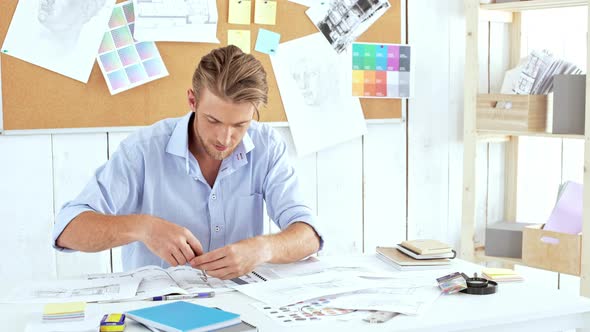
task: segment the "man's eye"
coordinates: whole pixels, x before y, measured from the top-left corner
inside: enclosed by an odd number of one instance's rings
[[[216,123],[219,122],[213,119],[209,118],[207,119],[209,123]]]

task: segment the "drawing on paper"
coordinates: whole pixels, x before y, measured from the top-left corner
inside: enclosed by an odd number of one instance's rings
[[[120,285],[116,284],[110,284],[112,285],[107,285],[92,287],[76,289],[66,289],[62,288],[50,289],[44,289],[36,290],[33,294],[34,297],[39,298],[63,298],[92,296],[107,295],[117,295],[120,291]]]
[[[307,13],[320,31],[338,53],[342,51],[361,34],[379,17],[391,6],[388,0],[331,0],[326,4],[319,4],[311,7]]]

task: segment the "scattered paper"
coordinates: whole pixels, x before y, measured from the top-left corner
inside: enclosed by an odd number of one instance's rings
[[[366,30],[389,9],[390,5],[389,0],[383,0],[363,1],[362,6],[356,1],[327,0],[325,1],[319,1],[311,6],[306,12],[308,16],[337,52],[340,53],[345,50],[348,46],[352,42]]]
[[[113,301],[133,298],[138,290],[140,279],[127,277],[114,280],[63,280],[33,283],[17,287],[7,294],[7,296],[0,298],[0,303],[53,303],[76,302]]]
[[[97,59],[111,95],[119,93],[163,77],[168,76],[168,72],[154,42],[138,42],[133,39],[134,22],[133,5],[130,0],[119,4],[114,8],[111,18],[108,23],[108,30],[104,34]]]
[[[239,286],[234,286],[235,289],[247,295],[272,306],[279,307],[315,298],[354,291],[371,287],[367,281],[349,273],[341,273],[330,272],[300,277],[295,277],[283,279],[271,280],[264,283],[257,283]]]
[[[366,125],[359,99],[351,96],[351,57],[345,52],[337,55],[320,32],[315,34],[280,44],[280,52],[270,57],[298,156],[303,156],[358,137],[366,133]]]
[[[276,21],[277,1],[275,0],[256,0],[255,9],[255,14],[254,23],[259,24],[271,25],[275,25]]]
[[[228,19],[228,23],[233,24],[250,24],[251,18],[251,0],[229,0]]]
[[[413,78],[414,70],[411,69],[413,63],[411,60],[411,49],[410,45],[388,44],[358,43],[352,43],[352,96],[368,98],[409,98],[413,92]]]
[[[69,2],[55,1],[21,0],[18,4],[2,47],[2,53],[12,56],[82,82],[87,83],[96,57],[96,53],[114,5],[116,0],[81,0]]]
[[[238,47],[245,53],[250,53],[250,43],[251,45],[250,36],[250,30],[228,30],[228,38],[227,45],[234,45]]]
[[[99,330],[100,324],[103,314],[98,306],[88,306],[85,311],[85,320],[69,322],[42,322],[42,312],[37,312],[33,313],[33,318],[28,322],[24,331],[29,332],[95,332]]]
[[[217,29],[218,13],[216,0],[133,0],[136,11],[136,22],[134,36],[136,40],[143,41],[167,41],[190,42],[219,43],[217,36]]]
[[[255,47],[255,50],[259,52],[269,54],[271,55],[276,54],[278,47],[280,39],[280,34],[264,29],[259,29],[258,35]]]
[[[233,290],[227,287],[227,283],[236,284],[229,282],[225,282],[216,278],[209,278],[205,281],[200,270],[194,269],[188,266],[179,266],[166,269],[156,266],[146,266],[130,271],[126,272],[103,274],[92,274],[87,277],[91,280],[116,280],[124,278],[134,278],[141,281],[136,293],[131,298],[136,300],[152,298],[152,297],[170,294],[186,294],[210,291],[214,291],[219,293]]]

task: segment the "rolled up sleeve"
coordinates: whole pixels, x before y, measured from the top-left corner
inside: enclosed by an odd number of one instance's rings
[[[56,241],[68,224],[81,213],[89,211],[110,215],[122,215],[135,213],[138,205],[139,193],[141,192],[142,164],[136,155],[132,155],[128,150],[121,146],[113,155],[111,159],[97,170],[80,194],[73,200],[66,203],[56,216],[52,235],[53,247],[57,250],[67,252],[73,252],[73,250],[57,246]]]
[[[281,230],[285,229],[290,225],[296,222],[304,222],[312,227],[320,239],[320,250],[323,248],[324,240],[320,230],[318,229],[317,218],[310,207],[306,204],[300,189],[300,185],[294,169],[290,163],[285,142],[274,132],[269,139],[269,170],[266,176],[263,184],[264,192],[264,198],[266,203],[268,215]]]

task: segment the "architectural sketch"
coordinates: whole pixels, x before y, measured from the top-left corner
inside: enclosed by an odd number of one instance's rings
[[[204,42],[213,42],[218,43],[216,36],[218,14],[215,0],[133,0],[136,11],[135,39],[142,41],[150,40],[153,41],[181,41]]]
[[[338,53],[342,51],[361,34],[379,17],[390,7],[389,0],[330,0],[326,5],[314,5],[306,12],[318,28]]]
[[[112,285],[107,285],[92,287],[76,289],[66,289],[62,288],[50,289],[42,289],[34,291],[34,296],[38,298],[59,298],[82,297],[104,295],[112,294],[113,295],[120,293],[120,286],[117,284],[110,284]]]

